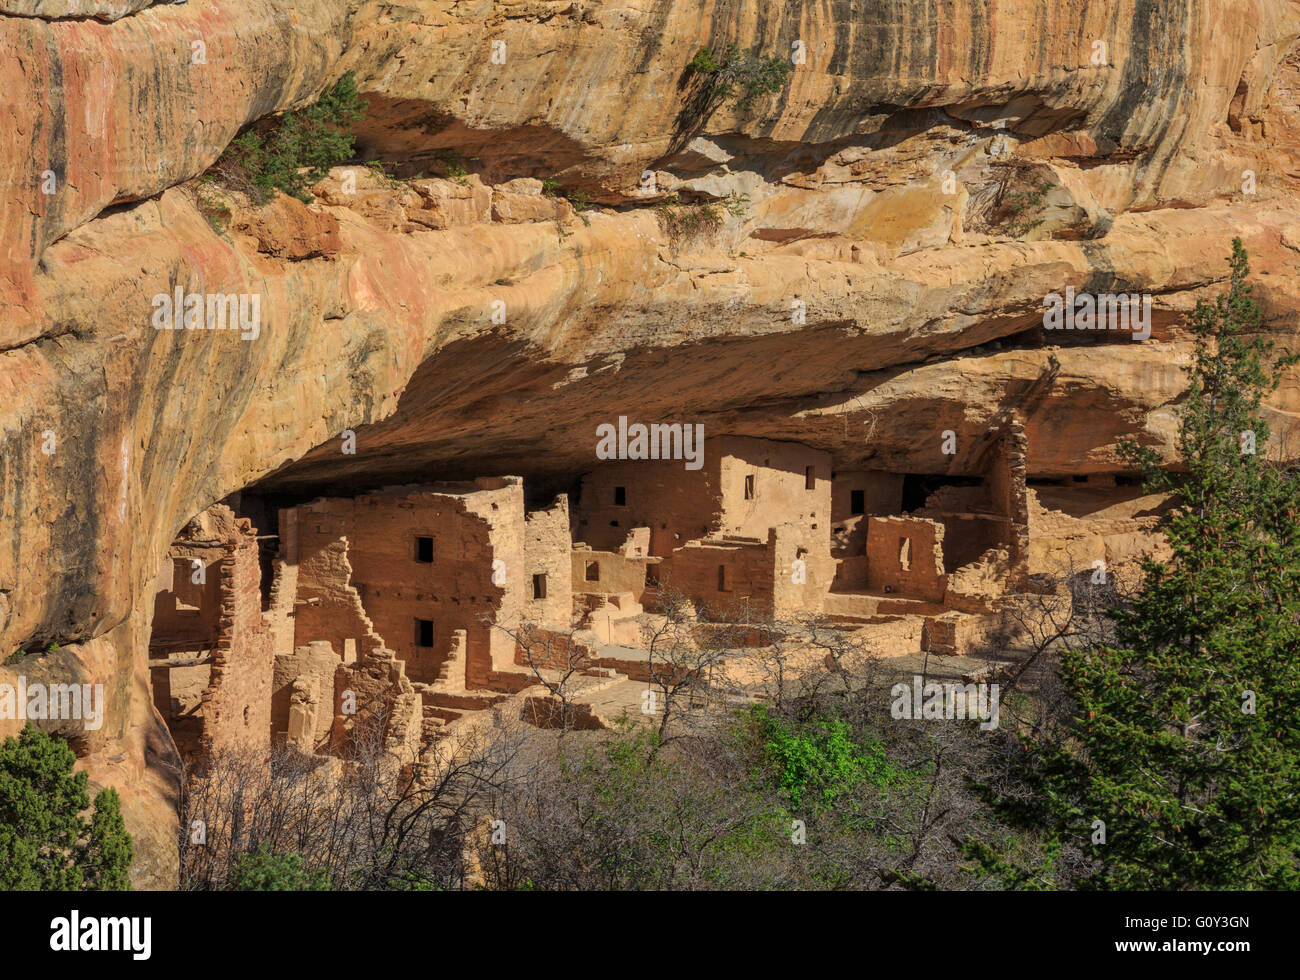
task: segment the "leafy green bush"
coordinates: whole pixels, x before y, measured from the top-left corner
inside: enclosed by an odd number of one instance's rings
[[[131,839],[124,826],[117,792],[108,787],[95,796],[90,823],[80,815],[90,806],[86,772],[73,772],[75,755],[65,742],[29,726],[18,737],[6,739],[0,747],[0,890],[130,890],[128,874],[133,856]]]
[[[247,193],[259,204],[268,202],[277,190],[305,201],[312,200],[307,188],[326,174],[330,168],[351,158],[354,151],[354,138],[348,127],[362,116],[363,107],[353,76],[349,71],[314,104],[301,111],[289,111],[274,123],[250,129],[235,139],[212,169],[229,184]]]
[[[851,738],[851,725],[840,719],[819,714],[796,727],[772,714],[766,705],[754,705],[749,714],[757,725],[766,762],[772,769],[774,781],[795,812],[809,805],[814,811],[829,808],[865,781],[882,788],[901,783],[906,774],[890,760],[879,743],[859,744]]]

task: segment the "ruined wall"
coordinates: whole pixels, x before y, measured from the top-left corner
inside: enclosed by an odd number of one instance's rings
[[[299,556],[296,644],[326,639],[350,661],[349,650],[383,645],[403,660],[412,679],[428,683],[437,680],[459,630],[466,633],[466,669],[470,685],[486,685],[488,672],[513,662],[513,640],[492,625],[493,621],[513,627],[523,621],[531,577],[525,574],[525,522],[522,480],[511,478],[482,478],[471,483],[397,487],[361,496],[316,501],[299,509],[297,532]],[[563,518],[556,513],[536,526],[547,531],[541,537],[553,546]],[[431,561],[421,561],[419,538],[431,539]],[[420,621],[432,623],[431,636],[422,635]]]
[[[315,641],[286,654],[277,654],[274,659],[271,711],[271,732],[273,740],[294,745],[303,751],[311,752],[327,743],[334,722],[335,684],[338,669],[342,664],[340,656],[324,641]]]
[[[1006,534],[1011,565],[1007,585],[1014,590],[1023,587],[1027,581],[1030,545],[1028,488],[1027,483],[1028,441],[1020,417],[1014,417],[999,443],[996,462],[989,480],[990,497],[997,512],[1005,516],[1009,523]]]
[[[572,593],[578,595],[604,595],[631,593],[636,601],[640,601],[645,590],[648,561],[644,559],[632,558],[618,552],[576,549],[571,552],[571,581]]]
[[[1132,492],[1114,491],[1115,506],[1103,508],[1099,514],[1112,516],[1079,517],[1043,506],[1036,491],[1028,490],[1030,542],[1028,553],[1028,573],[1057,579],[1093,572],[1098,561],[1112,574],[1146,553],[1165,555],[1168,545],[1166,539],[1156,531],[1159,518],[1155,511],[1163,506],[1165,498],[1157,496],[1133,498]]]
[[[923,518],[903,517],[876,517],[869,520],[867,537],[868,587],[872,592],[884,592],[886,588],[902,597],[942,601],[946,588],[943,548],[945,537],[944,526],[939,522]],[[902,554],[902,542],[911,542],[906,555]]]
[[[831,587],[836,573],[836,561],[832,558],[826,534],[820,529],[815,531],[798,525],[780,525],[769,530],[768,546],[773,562],[772,614],[777,617],[786,617],[804,613],[818,613],[822,611],[824,597]]]
[[[296,534],[282,542],[284,561],[295,567],[296,588],[293,600],[293,649],[318,640],[328,642],[346,663],[354,661],[360,653],[385,646],[386,639],[379,634],[364,608],[353,580],[353,569],[349,554],[352,502],[346,499],[313,501],[300,507],[281,511],[280,524],[296,527]]]
[[[836,470],[832,475],[831,502],[831,520],[832,524],[831,553],[838,560],[833,587],[840,590],[865,590],[867,583],[866,545],[867,521],[872,516],[884,516],[900,514],[904,478],[902,474],[877,471]],[[861,509],[858,514],[853,513],[855,496],[860,498]]]
[[[693,542],[675,552],[661,564],[660,581],[690,596],[702,613],[709,612],[723,616],[734,615],[748,607],[756,618],[766,618],[773,614],[774,558],[767,540],[735,541],[709,540]],[[724,578],[720,581],[720,569]]]
[[[526,513],[525,522],[524,557],[525,621],[549,628],[564,629],[570,625],[573,615],[573,585],[569,508],[567,495],[561,495],[549,508]],[[538,574],[544,576],[545,598],[537,598],[535,578]]]
[[[297,509],[279,511],[278,551],[271,563],[272,578],[266,614],[271,630],[273,650],[276,654],[290,654],[294,651],[295,607],[298,591],[298,568]]]
[[[944,571],[951,574],[961,567],[977,560],[989,549],[1007,546],[1012,536],[1012,526],[1009,519],[968,513],[946,513],[936,514],[928,509],[920,513],[939,523],[944,527],[943,543]]]
[[[330,745],[330,753],[346,758],[381,751],[391,753],[399,763],[405,764],[415,760],[419,752],[422,733],[422,702],[405,673],[405,664],[388,650],[376,649],[361,656],[357,662],[337,667],[334,685],[335,698]]]
[[[173,652],[187,651],[196,652],[210,648],[216,641],[220,608],[220,577],[217,566],[225,553],[223,547],[176,544],[169,553],[155,582],[153,630],[150,641],[151,654],[155,656]]]
[[[237,541],[229,558],[221,562],[219,641],[213,652],[210,682],[203,696],[203,748],[208,752],[236,746],[264,745],[269,744],[273,659],[270,625],[261,612],[261,568],[255,532],[247,520],[239,519],[236,523]]]
[[[225,505],[216,505],[190,521],[171,549],[159,583],[165,587],[156,597],[155,608],[163,610],[150,644],[150,671],[154,701],[163,717],[170,720],[178,750],[189,763],[198,763],[211,752],[230,747],[265,744],[270,738],[270,715],[272,642],[271,625],[261,611],[261,570],[256,532],[247,519],[237,518]],[[166,571],[175,569],[168,584]]]

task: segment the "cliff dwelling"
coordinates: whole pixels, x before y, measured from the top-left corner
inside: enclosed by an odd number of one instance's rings
[[[32,721],[94,790],[115,788],[135,847],[130,883],[169,890],[184,878],[186,786],[236,756],[255,772],[352,773],[375,747],[413,786],[485,730],[566,749],[645,738],[685,756],[736,718],[778,717],[801,740],[809,717],[841,710],[867,752],[886,673],[992,684],[1034,658],[1066,663],[1050,612],[1104,618],[1164,546],[1181,485],[1198,476],[1184,430],[1207,352],[1207,325],[1233,295],[1231,322],[1282,358],[1269,388],[1241,396],[1252,412],[1215,444],[1235,464],[1277,467],[1291,488],[1300,456],[1300,274],[1300,0],[945,0],[511,3],[97,0],[0,0],[4,134],[0,157],[0,737],[20,739]],[[20,684],[102,687],[102,725],[6,711]],[[763,810],[806,818],[788,797]],[[897,867],[881,889],[920,882]],[[776,863],[802,888],[787,848]]]
[[[672,460],[598,461],[574,479],[575,487],[529,509],[521,476],[407,485],[310,498],[284,507],[258,494],[236,495],[229,503],[253,516],[237,517],[229,505],[218,504],[189,522],[173,543],[157,577],[150,659],[154,700],[187,760],[199,761],[215,747],[242,742],[292,744],[307,752],[339,752],[365,711],[354,700],[362,689],[392,743],[425,747],[468,713],[488,710],[544,681],[556,662],[533,663],[525,637],[545,637],[550,650],[584,650],[583,675],[598,679],[608,724],[610,689],[634,708],[647,676],[645,637],[662,625],[665,594],[684,598],[701,623],[760,625],[816,617],[846,633],[862,632],[883,657],[927,652],[954,657],[977,654],[996,621],[1000,597],[1085,541],[1136,542],[1151,518],[1095,522],[1088,517],[1108,496],[1133,497],[1113,476],[1062,482],[1027,479],[1025,435],[1014,422],[988,442],[981,474],[927,475],[837,468],[832,454],[796,443],[741,436],[711,436],[697,471]]]

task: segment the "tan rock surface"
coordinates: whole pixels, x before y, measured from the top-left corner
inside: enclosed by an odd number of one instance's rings
[[[149,585],[176,532],[195,514],[243,487],[309,493],[333,481],[387,482],[508,472],[561,481],[591,462],[595,425],[623,415],[703,423],[706,431],[796,440],[833,454],[836,467],[960,474],[978,458],[1011,408],[1024,416],[1031,476],[1114,471],[1116,439],[1133,433],[1167,447],[1189,350],[1183,325],[1196,300],[1219,289],[1232,236],[1246,240],[1271,333],[1296,347],[1300,254],[1296,209],[1300,4],[1290,0],[1024,0],[878,4],[557,0],[486,3],[241,0],[180,5],[6,1],[0,11],[0,65],[0,238],[0,653],[62,647],[0,668],[0,683],[16,673],[105,683],[106,724],[74,743],[96,782],[118,784],[141,857],[137,882],[165,886],[175,869],[167,736],[148,698]],[[450,149],[476,164],[464,179],[385,180],[356,165],[356,194],[344,193],[342,167],[320,185],[317,203],[235,209],[225,233],[205,221],[189,185],[251,120],[307,101],[352,69],[371,107],[360,127],[359,158],[394,160],[413,175]],[[802,39],[808,56],[779,97],[693,119],[682,72],[700,45],[721,39],[776,53]],[[1046,336],[1040,327],[1043,296],[1068,287],[1155,295],[1153,340]],[[154,330],[154,299],[183,292],[258,294],[261,333]],[[981,211],[1008,155],[1052,170],[1051,225],[1020,234]],[[644,171],[690,200],[747,194],[747,205],[711,237],[670,241],[640,183]],[[1300,388],[1292,379],[1268,404],[1279,443],[1300,459]],[[539,192],[541,177],[609,206],[583,211]],[[958,433],[957,456],[938,451],[944,429]],[[1091,64],[1092,40],[1107,41],[1107,65]],[[356,431],[357,455],[339,452],[339,435]],[[492,41],[505,41],[506,63],[492,63]],[[1242,194],[1244,170],[1255,172],[1256,194]]]

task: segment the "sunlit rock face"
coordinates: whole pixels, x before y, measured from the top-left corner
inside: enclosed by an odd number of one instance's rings
[[[195,514],[243,489],[290,498],[408,481],[517,473],[543,489],[565,489],[593,465],[597,426],[624,417],[703,424],[705,431],[799,442],[832,455],[834,467],[914,474],[971,474],[1012,417],[1024,424],[1030,477],[1115,472],[1117,440],[1134,436],[1168,452],[1190,352],[1185,325],[1196,301],[1221,289],[1232,237],[1245,240],[1268,329],[1286,350],[1296,346],[1300,233],[1296,223],[1300,6],[1290,0],[973,0],[893,2],[413,2],[0,0],[0,238],[0,653],[60,647],[0,668],[0,676],[102,683],[108,695],[103,726],[69,733],[96,783],[118,785],[141,854],[136,882],[165,888],[175,877],[170,736],[150,701],[147,661],[155,575],[175,536]],[[383,159],[400,178],[458,170],[451,177],[387,180],[362,166],[335,168],[308,205],[283,197],[259,210],[236,198],[223,228],[205,219],[198,177],[251,121],[307,103],[349,70],[370,104],[357,128],[359,160]],[[726,44],[795,62],[784,88],[745,107],[714,98],[687,66],[702,45]],[[1151,336],[1043,330],[1044,298],[1071,287],[1081,293],[1152,295]],[[240,329],[185,330],[187,296],[255,297]],[[1269,400],[1269,421],[1285,456],[1300,456],[1295,377]],[[732,203],[704,235],[674,234],[669,198]],[[176,305],[181,330],[157,327],[163,305]]]

